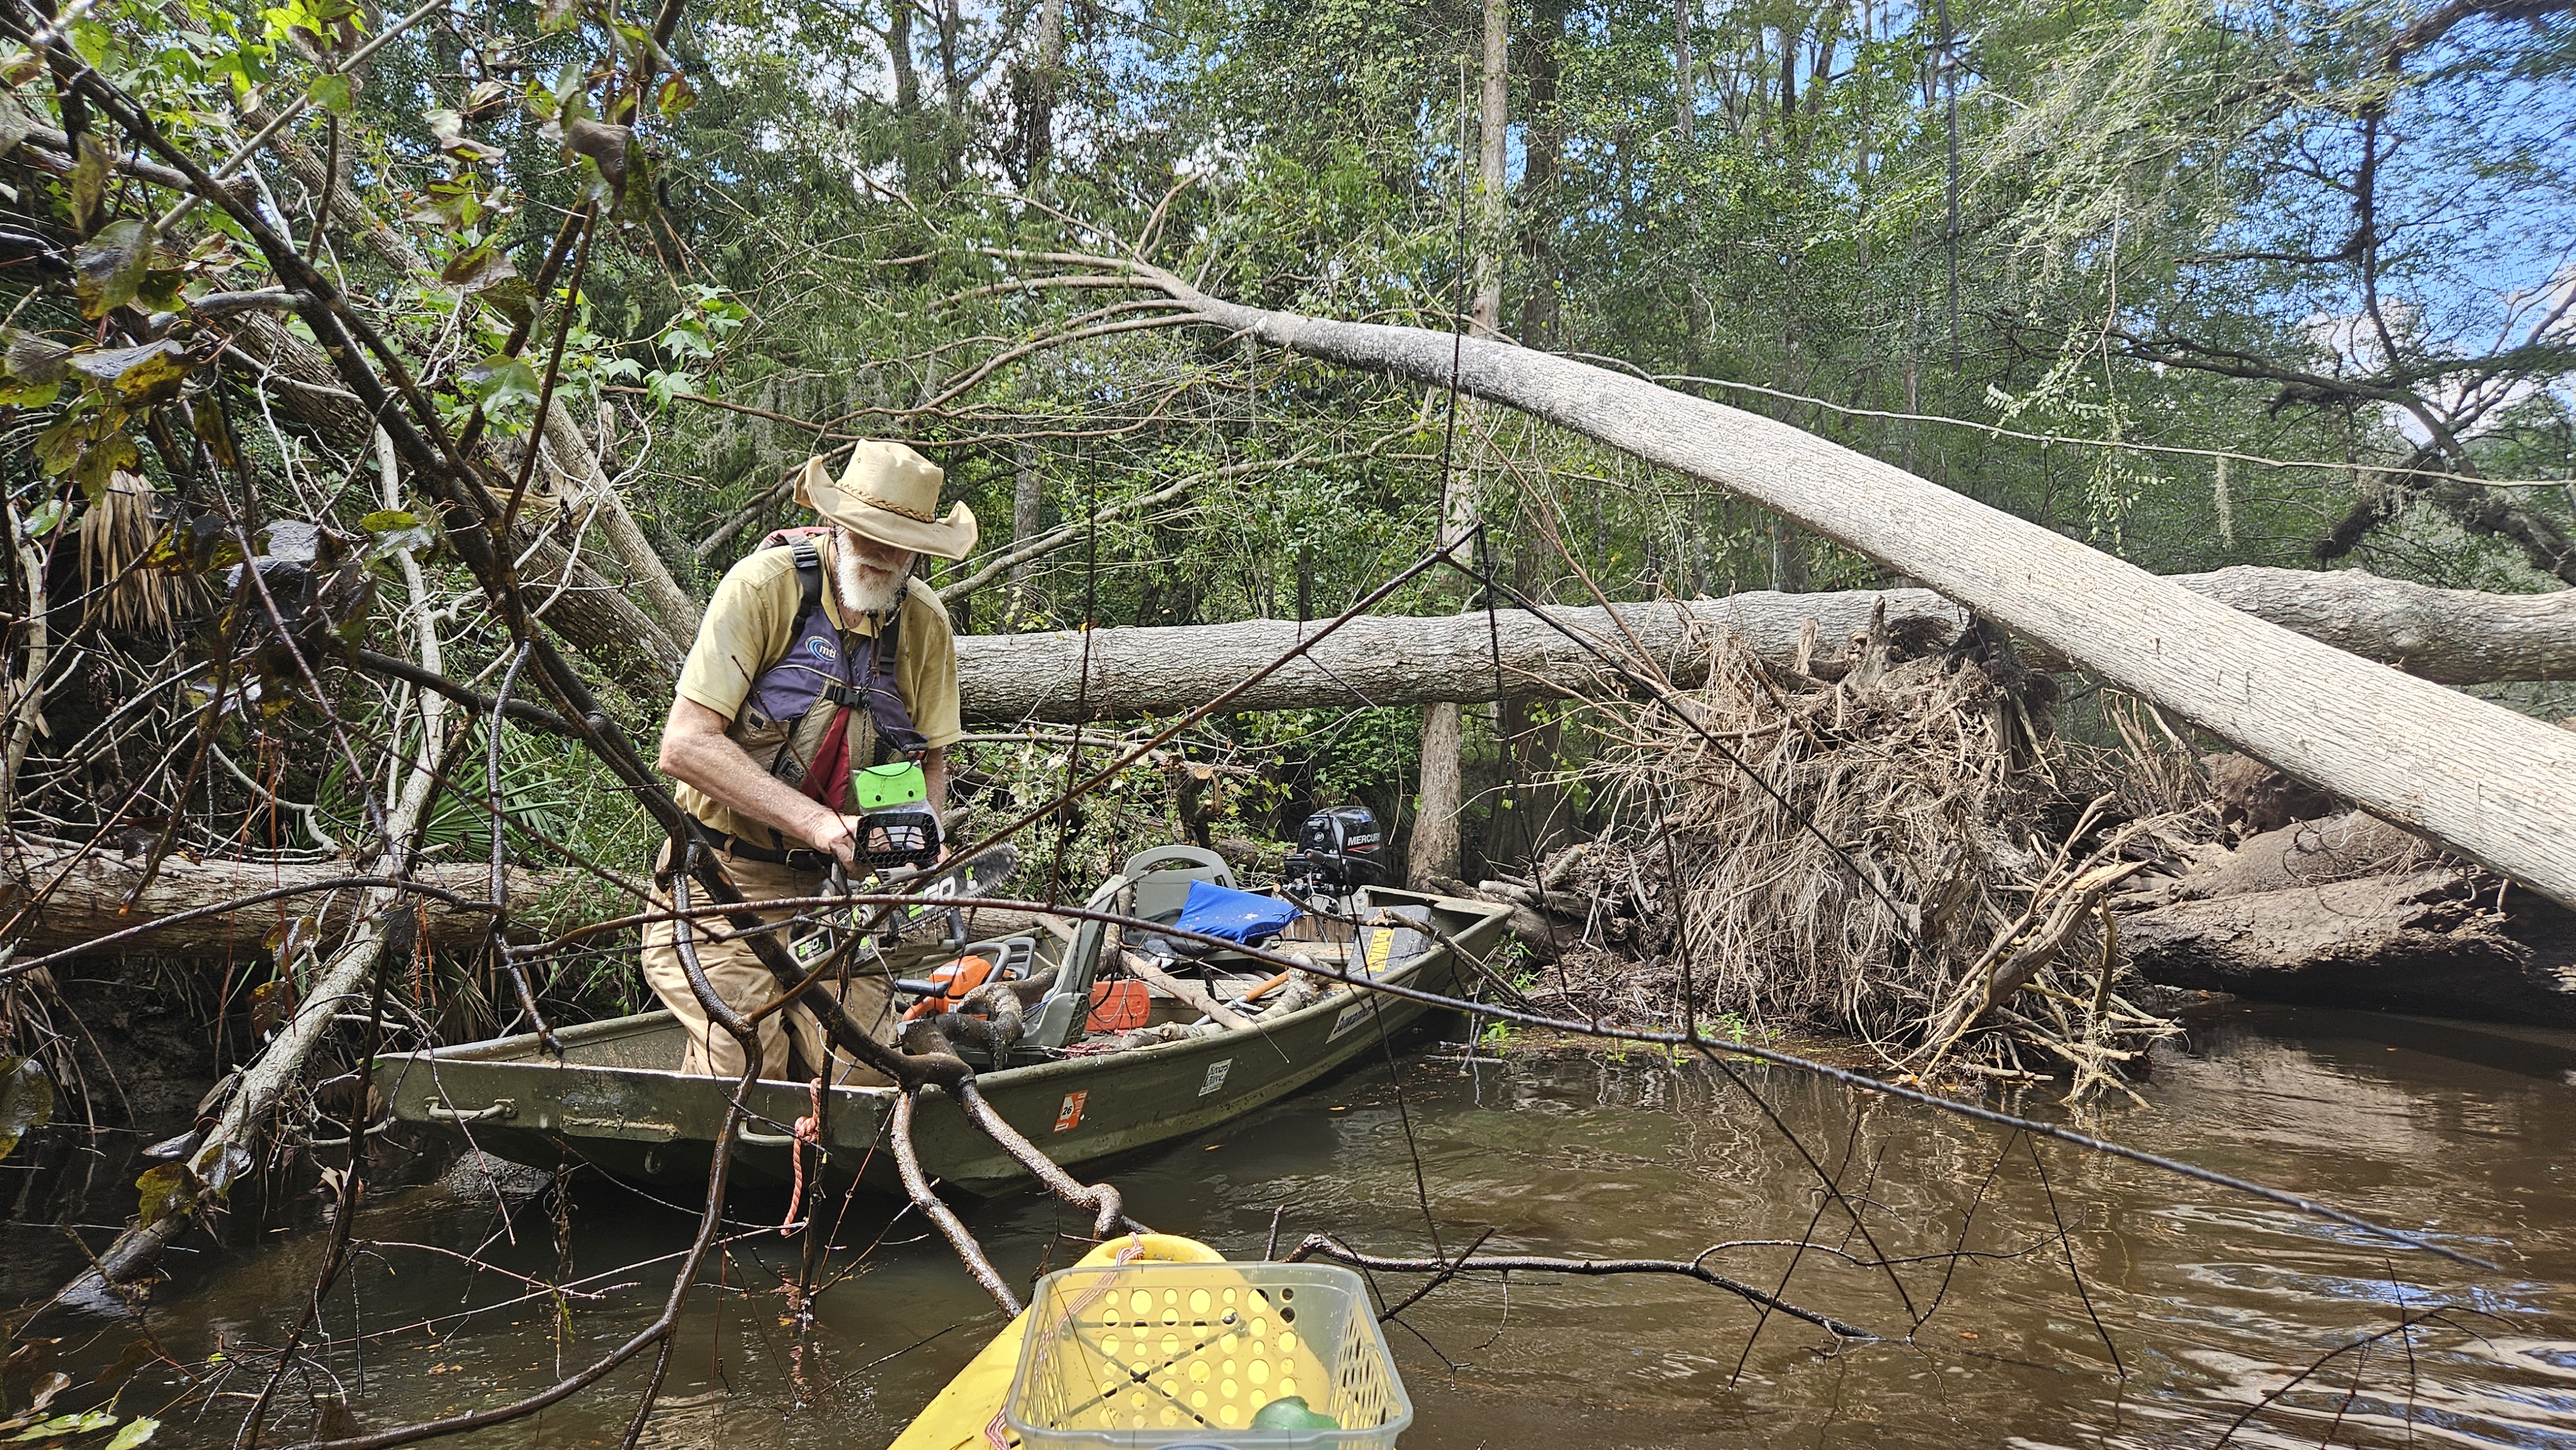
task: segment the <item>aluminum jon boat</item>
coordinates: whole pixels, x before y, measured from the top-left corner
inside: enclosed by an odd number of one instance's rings
[[[1054,970],[1062,987],[1029,1011],[1030,1034],[998,1066],[979,1066],[977,1085],[998,1113],[1060,1165],[1074,1166],[1199,1132],[1283,1097],[1352,1060],[1430,1010],[1414,1000],[1333,984],[1308,1003],[1247,1004],[1242,1027],[1211,1027],[1198,1006],[1168,994],[1151,996],[1149,1026],[1200,1019],[1197,1036],[1119,1047],[1119,1034],[1085,1031],[1103,958],[1117,960],[1118,930],[1087,922],[1071,933],[992,944],[1027,951],[1032,970]],[[733,1081],[679,1074],[685,1031],[666,1010],[559,1030],[560,1059],[531,1034],[383,1058],[375,1082],[399,1120],[449,1128],[482,1152],[540,1167],[585,1163],[630,1181],[703,1184]],[[1349,926],[1316,939],[1272,942],[1323,967],[1447,996],[1459,995],[1462,953],[1482,959],[1502,938],[1508,906],[1364,887],[1350,899]],[[823,1092],[822,1181],[901,1192],[885,1133],[895,1096],[890,1088],[837,1088]],[[1027,1172],[967,1119],[953,1098],[931,1089],[915,1115],[915,1141],[925,1172],[971,1193],[992,1194],[1027,1184]],[[733,1156],[733,1181],[747,1187],[788,1183],[792,1174],[790,1125],[814,1110],[808,1085],[764,1080],[753,1085]],[[1137,870],[1137,863],[1190,850],[1171,847],[1139,858],[1091,899],[1150,920],[1212,869]],[[1221,960],[1209,972],[1214,997],[1227,996]]]

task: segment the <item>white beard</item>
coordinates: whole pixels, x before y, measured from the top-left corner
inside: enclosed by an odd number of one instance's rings
[[[865,614],[881,614],[891,611],[903,597],[912,559],[907,555],[903,566],[893,572],[876,576],[876,582],[870,583],[859,567],[853,535],[845,528],[837,533],[834,560],[839,600],[845,610]]]

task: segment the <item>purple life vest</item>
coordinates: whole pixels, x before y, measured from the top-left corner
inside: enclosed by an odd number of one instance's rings
[[[800,587],[800,606],[787,650],[756,676],[742,710],[727,732],[771,775],[800,790],[839,713],[856,710],[848,728],[847,762],[852,772],[899,755],[916,759],[927,748],[897,687],[902,599],[880,619],[876,633],[865,640],[863,660],[855,638],[835,629],[823,605],[823,570],[819,550],[810,539],[792,542]]]

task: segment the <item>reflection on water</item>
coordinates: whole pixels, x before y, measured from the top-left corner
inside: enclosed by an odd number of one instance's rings
[[[2234,1430],[2235,1444],[2576,1444],[2576,1242],[2568,1228],[2576,1034],[2502,1031],[2308,1009],[2232,1008],[2195,1025],[2189,1053],[2160,1062],[2148,1111],[2123,1109],[2098,1126],[2129,1143],[2311,1194],[2499,1260],[2510,1273],[2483,1275],[2135,1166],[2010,1140],[2009,1135],[1757,1066],[1736,1069],[1799,1137],[1793,1147],[1722,1074],[1638,1057],[1478,1066],[1418,1054],[1404,1063],[1400,1105],[1382,1061],[1235,1125],[1115,1168],[1136,1217],[1243,1257],[1320,1230],[1379,1254],[1431,1254],[1423,1196],[1450,1251],[1490,1229],[1489,1251],[1692,1259],[1891,1337],[1837,1348],[1821,1332],[1681,1278],[1460,1280],[1416,1307],[1390,1335],[1418,1409],[1408,1447],[1719,1446],[1879,1442],[2095,1446],[2213,1445],[2258,1400],[2314,1364],[2314,1373]],[[344,1346],[326,1360],[370,1427],[502,1402],[589,1361],[654,1318],[691,1220],[606,1181],[579,1186],[559,1223],[539,1198],[504,1225],[492,1195],[454,1177],[371,1209],[361,1235],[378,1241],[324,1316]],[[802,1343],[783,1321],[797,1244],[744,1222],[714,1285],[696,1295],[650,1444],[861,1448],[886,1442],[999,1324],[939,1241],[864,1200],[839,1223],[837,1267],[874,1241]],[[199,1257],[151,1310],[151,1329],[182,1360],[282,1337],[321,1247],[312,1232],[215,1270]],[[1006,1273],[1025,1276],[1078,1255],[1076,1216],[1021,1197],[973,1206],[966,1215]],[[490,1445],[594,1444],[621,1431],[641,1374],[631,1370],[543,1418],[479,1436]],[[95,1323],[62,1345],[71,1366],[111,1362],[134,1335]],[[555,1302],[516,1278],[570,1272],[592,1298]],[[125,1392],[132,1412],[182,1388],[147,1369]],[[1800,1150],[1835,1171],[1861,1226],[1822,1193]],[[469,1275],[438,1250],[486,1242],[495,1271]],[[229,1442],[235,1407],[209,1414],[192,1433]],[[311,1417],[297,1401],[280,1428],[301,1434]]]

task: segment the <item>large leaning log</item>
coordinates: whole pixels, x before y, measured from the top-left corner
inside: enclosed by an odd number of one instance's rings
[[[2434,864],[2422,869],[2181,902],[2120,916],[2121,943],[2143,978],[2171,986],[2223,991],[2253,998],[2576,1026],[2576,916],[2554,903],[2530,897],[2501,905],[2494,880]]]
[[[2436,589],[2350,570],[2323,572],[2243,566],[2166,581],[2361,656],[2445,684],[2576,677],[2576,590],[2518,596]],[[1317,631],[1317,626],[1274,619],[1213,625],[1106,629],[1090,632],[960,638],[960,685],[969,717],[986,721],[1109,719],[1175,713],[1209,702]],[[1502,610],[1444,617],[1381,616],[1355,619],[1236,700],[1246,710],[1489,701],[1497,692],[1496,652],[1506,693],[1583,684],[1590,659],[1580,647],[1526,611]],[[1679,686],[1696,686],[1707,659],[1706,630],[1732,631],[1767,662],[1788,663],[1810,621],[1826,654],[1865,626],[1882,598],[1891,621],[1922,618],[1955,633],[1966,612],[1929,589],[1803,593],[1750,592],[1723,599],[1617,605],[1618,620],[1598,606],[1550,609],[1553,618],[1622,656],[1641,645]]]
[[[2576,738],[2538,720],[2372,663],[2235,610],[2052,531],[1789,425],[1617,373],[1502,342],[1401,327],[1326,320],[1219,301],[1167,273],[1100,258],[1061,259],[1137,272],[1211,326],[1309,356],[1434,386],[1445,384],[1613,446],[1644,460],[1727,488],[1899,572],[2238,747],[2572,906],[2576,894]]]
[[[142,858],[93,852],[72,866],[70,876],[50,894],[25,936],[20,955],[30,957],[81,945],[108,935],[194,911],[286,889],[313,888],[323,881],[371,874],[347,861],[287,864],[215,860],[192,862],[174,852],[130,911],[122,910],[125,895],[141,874]],[[336,940],[356,927],[362,891],[315,889],[231,911],[184,920],[106,948],[119,954],[200,957],[256,953],[282,927],[301,917],[315,917],[325,940]],[[483,940],[489,917],[424,896],[429,943],[438,946],[468,945]],[[489,895],[489,868],[476,862],[418,866],[414,878],[472,901]],[[0,885],[33,892],[53,882],[72,853],[13,856],[0,871]],[[513,902],[535,902],[558,878],[556,873],[522,869],[512,873]]]

